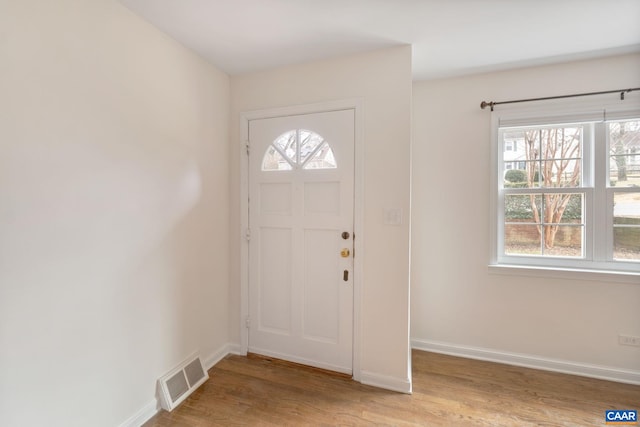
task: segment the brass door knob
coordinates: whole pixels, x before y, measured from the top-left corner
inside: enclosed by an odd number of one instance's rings
[[[349,257],[350,253],[349,249],[345,248],[343,248],[340,253],[343,258],[345,258]]]

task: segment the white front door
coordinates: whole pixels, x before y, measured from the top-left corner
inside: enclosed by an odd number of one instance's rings
[[[354,121],[354,109],[254,120],[249,121],[249,226],[250,230],[249,253],[249,351],[322,368],[347,373],[352,373],[353,296]]]

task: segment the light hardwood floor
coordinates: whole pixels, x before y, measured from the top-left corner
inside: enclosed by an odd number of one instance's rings
[[[209,371],[210,380],[171,413],[161,412],[143,426],[185,426],[194,427],[251,425],[276,426],[326,425],[456,426],[605,426],[604,414],[607,409],[640,409],[640,386],[630,385],[461,358],[413,350],[413,395],[405,395],[362,385],[341,375],[254,355],[246,357],[228,356]]]

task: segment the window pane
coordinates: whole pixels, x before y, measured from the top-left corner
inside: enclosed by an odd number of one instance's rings
[[[530,195],[516,194],[514,195],[505,195],[505,222],[514,222],[535,223],[539,222],[540,216],[540,211],[542,207],[542,195]]]
[[[528,187],[526,175],[526,171],[524,169],[524,162],[512,161],[514,162],[505,162],[504,167],[505,172],[504,175],[504,188],[524,188]]]
[[[541,241],[538,226],[534,225],[530,225],[513,223],[511,224],[505,224],[504,251],[506,255],[542,255]]]
[[[608,123],[609,147],[610,152],[609,171],[609,186],[629,187],[640,186],[640,120],[628,120],[626,121],[614,122]]]
[[[583,195],[579,193],[546,193],[544,196],[544,222],[549,224],[553,223],[570,224],[584,224],[583,211]]]
[[[504,177],[504,188],[519,188],[528,187],[527,178],[525,167],[524,137],[524,131],[520,130],[506,131],[503,136],[503,159],[504,163],[503,168],[505,172]]]
[[[533,195],[513,194],[505,195],[505,222],[504,226],[505,232],[504,240],[505,254],[510,255],[539,255],[557,257],[583,257],[584,228],[583,207],[583,195],[574,193],[543,193]]]
[[[541,161],[537,160],[523,162],[526,175],[527,183],[526,187],[539,187],[543,185],[543,175],[540,173],[541,169]]]
[[[560,128],[548,128],[539,130],[541,157],[541,181],[543,186],[548,187],[577,187],[581,184],[582,131],[582,127],[562,127]]]
[[[614,195],[614,205],[613,209],[614,223],[613,235],[614,241],[614,252],[613,257],[617,260],[625,260],[640,261],[640,193],[616,192]]]
[[[554,224],[544,226],[545,236],[545,242],[553,241],[553,245],[545,244],[543,248],[543,255],[553,257],[583,257],[583,231],[584,227],[581,225],[564,225]]]
[[[510,224],[505,224],[505,255],[534,255],[552,257],[583,257],[583,226],[579,225],[575,226],[561,225],[547,225],[540,227],[536,225]],[[542,243],[542,239],[554,234],[554,246],[548,247]]]
[[[543,195],[543,212],[544,234],[543,238],[544,246],[544,255],[548,256],[571,257],[583,257],[583,236],[584,232],[583,203],[583,195],[574,193],[547,193]]]
[[[504,188],[541,187],[577,187],[581,185],[582,179],[582,156],[583,132],[580,126],[563,127],[526,128],[511,130],[503,134],[503,171],[521,170],[525,173],[515,172],[505,172],[504,179]]]
[[[542,202],[542,195],[513,194],[515,195],[505,195],[505,234],[504,238],[505,254],[510,255],[542,255],[541,242],[541,235],[539,229],[539,224],[541,216]]]

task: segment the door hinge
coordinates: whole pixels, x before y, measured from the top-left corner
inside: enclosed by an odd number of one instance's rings
[[[245,146],[247,157],[250,153],[250,144],[248,140],[246,141],[245,142]]]
[[[251,231],[248,227],[245,231],[245,237],[246,241],[250,241],[251,239]]]
[[[251,320],[249,316],[247,316],[245,320],[245,325],[247,329],[249,329],[251,325]]]

